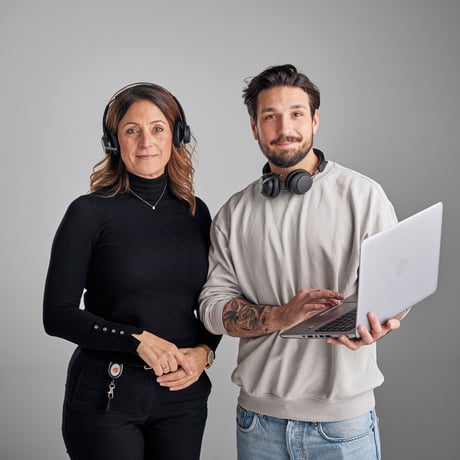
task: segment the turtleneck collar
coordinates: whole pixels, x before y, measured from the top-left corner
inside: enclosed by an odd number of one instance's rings
[[[135,175],[131,173],[128,173],[130,188],[135,192],[147,200],[153,200],[157,198],[162,192],[168,179],[168,177],[166,173],[156,178],[152,179],[145,178]]]

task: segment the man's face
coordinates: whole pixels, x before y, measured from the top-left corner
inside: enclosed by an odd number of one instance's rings
[[[313,138],[316,133],[318,125],[318,111],[316,110],[314,116],[311,116],[309,96],[303,89],[291,86],[277,86],[260,92],[257,101],[257,121],[251,120],[251,126],[254,137],[258,142],[262,151],[270,162],[281,168],[288,168],[297,164],[311,151],[313,144]]]

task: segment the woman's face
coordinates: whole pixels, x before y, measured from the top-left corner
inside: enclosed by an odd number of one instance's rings
[[[117,133],[120,149],[121,158],[127,169],[131,173],[144,178],[155,178],[164,174],[165,168],[171,156],[172,144],[172,132],[165,116],[158,106],[148,100],[141,100],[132,104],[119,123]]]

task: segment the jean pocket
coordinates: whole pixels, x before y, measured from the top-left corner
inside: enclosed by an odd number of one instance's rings
[[[257,414],[251,411],[245,409],[238,405],[237,410],[236,420],[238,429],[244,432],[249,432],[253,431],[257,423]]]
[[[369,412],[361,416],[352,419],[334,422],[324,422],[318,423],[318,431],[323,438],[331,442],[344,442],[356,440],[367,436],[375,430],[375,422],[371,412]]]

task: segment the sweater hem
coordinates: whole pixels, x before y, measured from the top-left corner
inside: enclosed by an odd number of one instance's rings
[[[244,390],[240,390],[238,401],[239,405],[248,410],[276,418],[309,422],[330,422],[350,419],[361,415],[371,410],[375,407],[375,396],[372,390],[357,396],[344,400],[330,402],[307,398],[286,400],[272,395],[256,396],[247,394]]]

